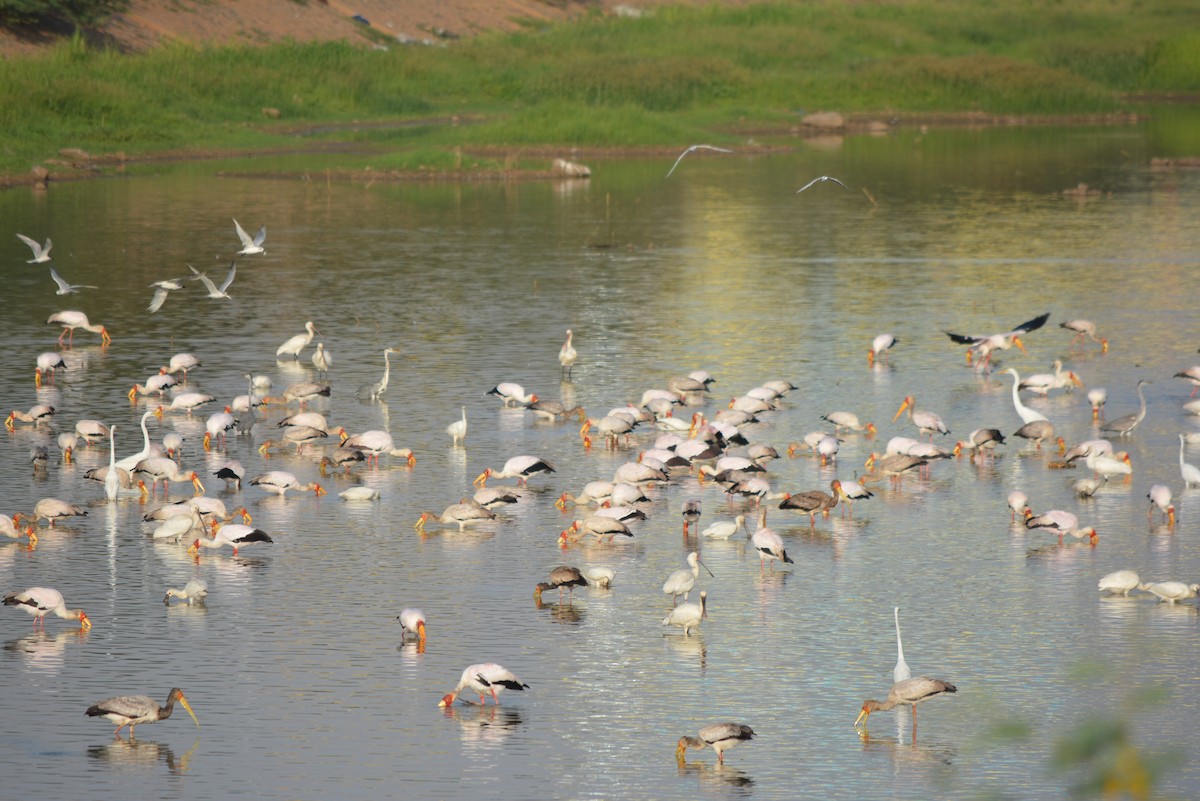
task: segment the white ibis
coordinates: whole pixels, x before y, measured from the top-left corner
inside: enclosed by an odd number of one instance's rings
[[[903,703],[912,707],[914,732],[917,725],[916,705],[922,702],[945,694],[958,692],[956,686],[943,680],[926,677],[915,677],[893,684],[885,701],[866,700],[854,725],[858,726],[861,721],[865,726],[870,713],[874,711],[888,711]]]
[[[452,445],[458,445],[464,441],[467,433],[468,427],[466,412],[465,406],[461,406],[461,419],[455,421],[447,426],[446,432],[452,439]]]
[[[701,591],[699,595],[700,603],[685,603],[673,608],[670,614],[663,619],[662,625],[678,627],[682,629],[685,637],[690,636],[691,629],[698,629],[702,621],[707,618],[707,591]]]
[[[153,699],[147,696],[120,696],[107,699],[92,705],[85,711],[88,717],[103,717],[119,725],[113,734],[119,737],[120,730],[128,725],[130,739],[134,738],[134,727],[139,724],[159,722],[171,717],[176,700],[180,703],[192,718],[199,729],[200,725],[190,705],[179,688],[173,688],[168,695],[165,706],[160,707]]]
[[[1127,596],[1133,590],[1138,588],[1141,583],[1140,578],[1136,571],[1125,569],[1106,574],[1099,579],[1098,586],[1099,591],[1107,591],[1112,594]]]
[[[570,601],[573,601],[573,589],[577,586],[587,586],[587,581],[578,568],[567,566],[558,566],[549,573],[549,581],[536,584],[534,592],[534,601],[541,602],[541,596],[544,591],[557,588],[559,592],[559,601],[562,602],[562,591],[564,587],[570,589]]]
[[[266,234],[265,225],[261,226],[259,230],[252,239],[234,217],[235,231],[242,245],[242,249],[236,253],[239,255],[251,255],[264,254],[265,250],[261,247],[265,240]]]
[[[257,476],[250,480],[250,484],[282,497],[290,490],[303,492],[312,491],[318,497],[326,492],[318,483],[312,482],[301,484],[294,474],[284,471],[270,471],[270,472]]]
[[[464,670],[456,687],[439,701],[438,707],[448,707],[453,705],[458,696],[465,688],[480,695],[480,705],[485,704],[485,696],[490,693],[495,705],[499,705],[498,695],[505,690],[523,691],[529,689],[529,685],[524,683],[513,673],[500,665],[492,663],[483,663],[469,666]]]
[[[402,639],[409,635],[416,637],[420,642],[424,642],[426,638],[426,620],[424,612],[418,608],[404,608],[396,619],[401,623],[402,629]]]
[[[673,606],[678,605],[678,598],[681,594],[686,601],[698,578],[701,565],[713,577],[711,570],[701,561],[698,552],[689,553],[686,560],[689,567],[676,570],[671,573],[663,585],[663,593],[672,597]]]
[[[573,333],[571,329],[566,329],[566,339],[560,349],[558,359],[562,372],[564,372],[568,380],[570,379],[573,366],[577,359],[577,352],[572,343]]]
[[[56,589],[43,587],[33,587],[23,591],[9,593],[4,596],[3,601],[4,606],[17,606],[34,616],[34,628],[44,628],[44,618],[51,614],[67,620],[79,620],[82,631],[87,631],[93,626],[83,609],[67,609],[63,596]]]
[[[508,459],[503,468],[497,471],[487,467],[473,482],[476,487],[484,487],[488,478],[517,478],[520,485],[525,485],[530,477],[555,472],[555,468],[547,461],[537,456],[522,455]]]
[[[200,579],[190,579],[182,589],[168,588],[164,596],[163,603],[168,606],[173,597],[186,602],[190,605],[197,603],[203,603],[208,593],[208,588],[206,582]]]
[[[314,337],[318,332],[315,328],[313,321],[308,321],[305,325],[305,332],[291,337],[278,347],[276,353],[276,357],[293,356],[293,359],[298,361],[299,355],[312,341]]]
[[[723,752],[755,737],[755,732],[748,725],[730,722],[705,725],[699,730],[698,737],[684,736],[678,742],[676,752],[677,761],[683,763],[687,749],[702,749],[710,746],[717,754],[719,764],[723,764]]]

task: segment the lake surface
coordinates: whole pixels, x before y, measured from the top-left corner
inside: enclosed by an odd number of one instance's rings
[[[777,156],[690,156],[664,181],[671,159],[590,160],[590,182],[385,183],[213,177],[212,164],[0,195],[7,302],[0,367],[6,409],[57,406],[52,432],[22,426],[0,438],[0,512],[12,515],[51,495],[87,505],[89,516],[42,532],[36,549],[0,544],[0,591],[55,586],[95,622],[86,636],[56,617],[38,634],[19,610],[0,611],[0,777],[10,798],[733,798],[1064,798],[1095,771],[1055,768],[1056,745],[1079,739],[1089,721],[1121,721],[1144,758],[1175,757],[1158,781],[1164,796],[1200,796],[1195,724],[1200,708],[1197,602],[1171,607],[1149,597],[1100,598],[1095,581],[1116,568],[1136,568],[1145,580],[1200,580],[1200,490],[1181,487],[1177,434],[1200,427],[1182,408],[1191,386],[1171,374],[1199,362],[1200,170],[1151,170],[1150,156],[1175,155],[1151,126],[916,132],[825,143]],[[553,499],[611,473],[655,439],[642,428],[615,453],[581,447],[577,423],[548,424],[483,394],[501,380],[585,407],[596,417],[696,368],[716,376],[707,414],[767,379],[788,379],[799,387],[745,434],[781,449],[824,425],[819,415],[845,409],[877,424],[878,438],[847,434],[835,466],[800,453],[768,464],[775,490],[804,491],[862,472],[867,455],[914,427],[892,417],[906,394],[943,416],[956,438],[984,425],[1016,431],[1010,376],[977,374],[942,332],[997,333],[1047,311],[1051,322],[999,358],[1025,375],[1063,358],[1088,387],[1107,387],[1109,418],[1137,410],[1136,380],[1149,378],[1147,419],[1126,442],[1135,472],[1080,501],[1068,484],[1089,471],[1047,469],[1054,456],[1011,438],[993,461],[950,460],[856,505],[852,519],[769,515],[796,564],[766,573],[744,539],[700,543],[712,617],[691,638],[659,625],[671,606],[660,585],[698,544],[680,536],[683,501],[702,499],[701,527],[737,514],[717,486],[684,474],[654,493],[632,541],[558,549],[555,538],[571,519]],[[149,421],[152,439],[177,430],[187,438],[181,462],[231,507],[244,504],[276,543],[189,557],[183,545],[153,542],[140,517],[162,500],[109,502],[83,472],[108,462],[107,447],[82,450],[65,466],[52,442],[84,417],[118,425],[118,457],[139,450],[141,412],[124,394],[181,350],[202,357],[188,384],[226,402],[246,391],[244,372],[270,375],[275,391],[315,375],[307,349],[298,363],[275,361],[276,346],[315,322],[333,359],[333,395],[313,407],[350,432],[385,428],[418,456],[411,471],[399,458],[324,481],[331,494],[274,498],[252,486],[234,494],[209,475],[227,458],[316,480],[318,454],[256,454],[284,412],[271,406],[251,437],[230,438],[225,453],[200,449],[204,419],[219,406]],[[419,513],[458,501],[478,473],[521,453],[546,457],[559,472],[532,480],[530,498],[475,531],[412,530]],[[864,699],[886,697],[896,657],[892,607],[900,606],[906,657],[914,672],[954,681],[959,693],[922,705],[915,742],[907,710],[874,713],[866,736],[851,727]],[[88,704],[116,694],[165,695],[175,685],[184,689],[203,727],[180,715],[118,743],[106,721],[83,717]],[[148,316],[151,281],[186,275],[188,262],[221,280],[236,246],[231,216],[252,231],[267,225],[266,255],[241,258],[229,300],[208,300],[193,283]],[[48,314],[77,307],[109,326],[111,347],[81,331],[54,388],[33,389],[34,357],[56,345]],[[493,706],[436,707],[469,663],[501,662],[531,686]],[[1101,533],[1096,547],[1011,527],[1005,496],[1019,487],[1037,510],[1068,509]],[[535,606],[531,591],[558,564],[613,566],[613,588],[577,590],[572,604]],[[677,738],[723,719],[748,723],[759,734],[718,768],[711,750],[673,759]],[[1095,435],[1084,392],[1025,402],[1049,416],[1069,444]],[[13,233],[54,238],[53,264],[68,281],[104,287],[62,299]],[[1146,518],[1151,484],[1170,485],[1180,517],[1173,530]],[[358,402],[353,388],[379,378],[387,346],[400,348],[384,403]],[[402,645],[396,614],[412,605],[428,614],[428,646]],[[207,606],[162,605],[163,592],[194,577],[209,583]],[[1074,346],[1059,321],[1093,319],[1112,347]],[[866,347],[884,330],[900,338],[887,366],[867,367]],[[581,354],[571,381],[561,381],[556,353],[568,327]],[[348,504],[335,493],[356,482],[380,489],[381,501]],[[444,431],[467,406],[466,447],[454,448]],[[33,476],[28,448],[50,444],[49,472]],[[296,159],[228,165],[231,171],[284,169]],[[797,196],[795,189],[822,173],[839,177],[851,190],[824,182]],[[1081,181],[1101,194],[1063,197]]]

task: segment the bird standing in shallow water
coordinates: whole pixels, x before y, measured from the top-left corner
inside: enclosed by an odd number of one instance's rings
[[[155,723],[169,718],[172,714],[175,702],[179,701],[199,729],[200,725],[190,705],[179,688],[173,688],[170,692],[165,706],[161,707],[149,696],[120,696],[107,699],[92,705],[86,711],[86,715],[92,717],[104,717],[119,724],[113,735],[118,737],[121,729],[128,725],[130,739],[134,737],[134,726],[143,723]]]
[[[755,733],[750,726],[731,722],[706,725],[700,729],[697,737],[683,736],[678,742],[676,752],[677,761],[683,763],[687,749],[702,749],[710,746],[717,754],[719,764],[723,764],[723,752],[754,738]]]
[[[865,726],[871,711],[886,711],[905,703],[912,707],[914,733],[917,725],[916,705],[921,702],[944,694],[957,692],[956,686],[943,680],[926,677],[916,677],[893,684],[885,701],[866,700],[854,725],[858,727],[860,720]]]
[[[570,600],[573,601],[573,589],[577,586],[587,586],[587,582],[579,569],[571,566],[560,566],[553,569],[549,575],[549,582],[537,583],[534,593],[534,600],[540,603],[542,593],[546,590],[558,588],[560,597],[558,601],[562,601],[562,591],[565,586],[570,592]]]
[[[485,704],[485,694],[490,693],[495,704],[498,705],[498,694],[506,689],[521,691],[529,689],[529,685],[524,683],[514,674],[502,666],[494,663],[484,663],[469,666],[464,670],[457,686],[440,700],[438,707],[451,707],[462,690],[469,689],[480,695],[480,705]]]
[[[19,606],[34,617],[34,628],[44,628],[44,618],[50,614],[69,620],[78,620],[81,625],[81,631],[85,632],[91,628],[92,624],[82,609],[68,610],[62,595],[56,589],[41,587],[33,587],[24,591],[8,593],[3,599],[3,604],[7,606]]]
[[[570,379],[573,366],[577,359],[577,352],[572,343],[573,333],[571,329],[567,329],[566,334],[566,339],[560,350],[558,358],[562,371],[564,371],[568,380]]]

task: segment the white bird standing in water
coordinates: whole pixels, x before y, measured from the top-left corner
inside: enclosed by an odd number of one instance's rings
[[[315,335],[319,333],[316,329],[312,321],[305,322],[305,333],[298,334],[291,337],[278,347],[276,353],[277,358],[289,355],[293,356],[294,360],[298,360],[299,355],[311,342]]]
[[[1200,486],[1200,469],[1189,463],[1185,462],[1184,457],[1184,452],[1187,441],[1185,435],[1180,434],[1180,443],[1179,462],[1182,479],[1185,481],[1185,488],[1193,486]]]
[[[685,603],[675,607],[668,616],[663,619],[662,624],[679,627],[683,630],[685,637],[690,635],[691,629],[698,629],[702,620],[707,619],[706,603],[707,591],[700,591],[700,603]]]
[[[120,477],[116,466],[115,451],[115,435],[116,425],[109,426],[110,452],[110,457],[109,468],[104,479],[104,486],[106,497],[109,501],[116,500],[120,486]]]
[[[183,589],[168,588],[163,600],[164,605],[169,605],[172,598],[177,598],[184,601],[189,605],[196,603],[203,603],[208,593],[207,583],[199,579],[190,579]]]
[[[1141,582],[1138,573],[1132,570],[1125,569],[1112,572],[1100,578],[1098,584],[1099,590],[1126,596],[1134,589],[1138,588]]]
[[[571,329],[567,329],[566,334],[566,339],[560,350],[558,358],[562,371],[565,371],[568,381],[571,377],[572,368],[577,359],[577,352],[572,343],[573,333]]]
[[[249,255],[264,254],[265,250],[261,246],[265,240],[266,232],[265,225],[261,227],[253,239],[247,233],[234,217],[235,229],[238,237],[242,244],[242,250],[238,251],[238,255]]]
[[[711,570],[702,563],[697,552],[693,551],[687,557],[688,568],[683,568],[673,571],[663,585],[663,592],[672,597],[673,606],[678,604],[678,596],[682,595],[686,601],[699,575],[700,565],[713,577]]]
[[[907,680],[911,678],[911,671],[904,658],[898,615],[899,611],[899,607],[894,607],[894,611],[897,642],[898,659],[893,671],[894,682],[898,683]]]
[[[318,343],[315,352],[312,357],[312,362],[314,366],[318,371],[318,375],[327,377],[329,369],[334,361],[331,356],[325,349],[324,343]]]
[[[461,406],[462,415],[461,419],[454,422],[447,426],[446,431],[448,435],[452,437],[452,444],[457,445],[463,442],[467,433],[467,426],[468,428],[465,406]]]

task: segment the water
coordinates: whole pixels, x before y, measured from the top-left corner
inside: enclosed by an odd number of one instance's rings
[[[1053,746],[1092,717],[1125,720],[1137,747],[1184,758],[1161,777],[1164,792],[1186,798],[1200,792],[1191,728],[1198,710],[1196,606],[1098,597],[1097,577],[1128,566],[1150,579],[1198,580],[1196,490],[1182,492],[1176,434],[1197,428],[1180,407],[1190,388],[1171,374],[1200,360],[1194,352],[1200,173],[1143,167],[1160,149],[1152,128],[903,133],[777,156],[690,157],[665,181],[671,159],[593,160],[590,183],[389,184],[283,180],[207,177],[209,166],[0,194],[7,229],[54,240],[53,263],[68,281],[105,287],[64,299],[9,233],[2,402],[10,409],[53,403],[59,432],[88,416],[118,424],[118,456],[138,450],[140,412],[124,394],[180,350],[203,358],[189,383],[226,401],[245,391],[244,371],[268,373],[277,390],[314,374],[309,361],[275,363],[273,349],[313,319],[333,357],[333,396],[314,407],[349,432],[383,427],[418,455],[411,471],[398,458],[354,474],[384,494],[378,503],[345,503],[335,495],[355,479],[322,478],[331,494],[272,498],[252,487],[229,494],[211,474],[226,456],[198,448],[207,413],[150,420],[152,438],[174,429],[188,437],[183,458],[229,506],[245,504],[276,543],[190,558],[181,546],[150,541],[136,496],[110,505],[82,473],[108,461],[107,448],[81,449],[74,463],[31,476],[28,447],[54,438],[22,425],[0,445],[0,512],[12,514],[49,495],[87,504],[89,516],[42,532],[37,549],[0,545],[0,589],[53,585],[95,622],[86,636],[54,617],[39,635],[16,609],[0,614],[1,762],[6,794],[72,797],[446,798],[1064,797],[1083,773],[1054,771]],[[571,519],[552,500],[612,472],[654,438],[641,432],[617,453],[581,449],[576,424],[548,425],[482,396],[500,380],[601,413],[697,367],[717,377],[708,414],[764,379],[788,379],[800,387],[747,435],[780,448],[822,425],[818,415],[843,408],[879,425],[878,439],[847,435],[836,467],[802,456],[769,465],[776,489],[811,490],[860,470],[869,452],[913,428],[891,418],[906,393],[942,415],[956,436],[985,425],[1016,431],[1008,376],[978,377],[941,331],[998,332],[1047,310],[1052,322],[1001,358],[1024,373],[1043,372],[1060,356],[1090,386],[1108,387],[1110,418],[1136,410],[1135,381],[1148,377],[1149,416],[1128,443],[1135,476],[1080,502],[1067,485],[1085,470],[1059,472],[1013,439],[993,462],[950,461],[856,506],[852,520],[770,516],[796,566],[765,574],[743,540],[702,543],[712,618],[690,639],[659,625],[670,608],[660,584],[696,544],[681,539],[682,502],[703,499],[701,527],[733,515],[719,488],[684,476],[656,493],[632,541],[558,549],[554,540]],[[419,513],[457,502],[479,471],[523,452],[549,458],[559,472],[533,480],[532,498],[477,531],[412,530]],[[874,714],[865,738],[851,727],[864,698],[886,696],[896,652],[891,608],[898,605],[912,671],[954,681],[959,694],[923,705],[915,743],[907,711]],[[171,686],[183,687],[204,727],[179,718],[139,729],[131,745],[82,710],[108,695],[143,692],[164,700]],[[267,224],[266,256],[242,259],[229,301],[209,301],[191,284],[150,317],[151,281],[187,275],[186,261],[221,280],[235,246],[233,215],[250,231]],[[34,356],[56,344],[47,315],[74,307],[107,324],[115,342],[105,351],[81,331],[55,388],[32,388]],[[501,662],[532,686],[495,707],[436,708],[467,664]],[[1067,508],[1100,530],[1097,548],[1010,528],[1005,495],[1024,488],[1036,509]],[[534,607],[532,587],[558,564],[614,566],[614,588],[577,590],[573,605]],[[674,763],[675,740],[721,719],[749,723],[760,735],[717,768],[711,751]],[[1079,392],[1026,402],[1050,416],[1069,443],[1092,437],[1089,408]],[[1170,484],[1181,516],[1173,532],[1145,518],[1150,484]],[[355,401],[353,388],[379,378],[386,346],[400,347],[386,404]],[[227,452],[255,474],[268,467],[254,451],[283,413],[273,408],[251,441],[231,439]],[[429,616],[428,649],[401,644],[396,614],[417,605]],[[1113,346],[1072,348],[1060,320],[1092,318]],[[163,606],[164,591],[195,577],[210,585],[206,607]],[[900,337],[889,365],[868,369],[864,350],[882,330]],[[316,480],[316,452],[273,456],[268,466]],[[571,382],[560,382],[556,352],[569,326],[581,355]],[[470,427],[465,448],[452,448],[444,431],[466,404]],[[793,190],[820,173],[839,176],[853,191],[825,183],[795,197]],[[1104,194],[1079,200],[1060,193],[1083,180]],[[1137,705],[1140,689],[1164,687],[1159,706]]]

